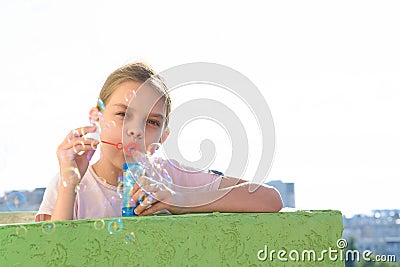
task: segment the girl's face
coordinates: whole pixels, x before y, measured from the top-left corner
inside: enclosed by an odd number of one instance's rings
[[[101,128],[101,140],[115,144],[122,143],[127,144],[131,142],[137,143],[140,147],[140,151],[145,153],[148,146],[153,143],[162,143],[168,135],[168,130],[165,130],[164,126],[166,114],[165,115],[164,101],[160,93],[150,86],[145,86],[140,87],[141,83],[130,81],[125,81],[119,85],[111,96],[108,103],[105,103],[105,108],[101,113],[99,120]],[[112,162],[114,166],[121,168],[125,161],[124,154],[124,149],[118,150],[115,146],[103,143],[101,147],[103,156]]]

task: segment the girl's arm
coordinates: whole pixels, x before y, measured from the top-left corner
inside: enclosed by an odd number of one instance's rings
[[[50,218],[50,220],[71,220],[73,219],[73,215],[75,199],[76,195],[75,190],[75,186],[64,186],[61,184],[58,191],[58,196],[55,205],[53,213]]]
[[[161,202],[157,202],[148,208],[144,205],[139,206],[135,209],[135,213],[142,215],[148,215],[160,210],[165,209],[169,210],[172,214],[195,213],[218,212],[277,212],[281,210],[283,206],[283,202],[279,193],[275,188],[265,185],[260,185],[257,190],[249,193],[250,182],[230,177],[225,177],[221,180],[220,189],[216,191],[196,192],[185,193],[183,192],[170,192],[166,194],[165,191],[156,193],[156,198]],[[134,194],[134,199],[139,195]]]
[[[53,212],[50,219],[53,220],[72,220],[73,218],[74,207],[76,195],[75,189],[86,172],[89,165],[89,161],[95,150],[99,142],[84,138],[84,134],[95,132],[96,127],[92,126],[88,126],[86,127],[78,128],[70,133],[64,140],[57,149],[57,153],[60,169],[60,184],[58,189],[58,193]]]
[[[44,193],[42,201],[39,208],[36,216],[35,217],[35,222],[46,221],[51,220],[51,214],[53,214],[54,207],[57,199],[58,194],[58,190],[60,183],[60,177],[58,173],[48,184]]]
[[[260,185],[258,189],[253,192],[249,192],[250,182],[244,182],[237,185],[221,189],[217,191],[201,192],[190,194],[187,198],[188,205],[192,204],[195,207],[189,208],[190,213],[209,212],[277,212],[281,210],[283,205],[281,197],[279,193],[275,188],[264,185]],[[207,199],[217,199],[214,201],[207,203]],[[195,205],[203,201],[204,205],[197,206]]]

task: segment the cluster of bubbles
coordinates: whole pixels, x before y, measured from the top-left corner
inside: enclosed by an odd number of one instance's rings
[[[27,236],[27,232],[28,232],[26,227],[22,225],[21,225],[16,228],[16,232],[17,236],[21,238],[25,238]]]
[[[94,221],[93,225],[95,230],[100,230],[104,229],[105,225],[105,223],[103,219],[98,219]]]
[[[42,223],[42,232],[46,234],[52,234],[54,233],[56,228],[56,224],[55,223],[51,221],[47,221],[47,222]]]
[[[98,219],[93,222],[93,228],[98,231],[106,229],[110,235],[114,235],[119,234],[123,232],[123,222],[121,218],[114,218],[106,223],[103,219]],[[41,224],[41,231],[47,235],[51,235],[55,233],[56,228],[56,224],[51,221],[46,221]],[[23,225],[18,225],[16,228],[16,236],[20,238],[26,238],[28,234],[28,229]],[[136,237],[135,232],[129,231],[125,233],[123,240],[127,244],[128,244],[136,241]]]
[[[137,203],[132,199],[129,192],[136,182],[143,190],[145,185],[152,185],[155,190],[163,190],[173,182],[170,176],[164,166],[164,161],[162,158],[154,156],[156,151],[160,148],[161,144],[157,143],[154,143],[149,145],[145,153],[142,153],[136,149],[136,145],[131,147],[136,151],[130,151],[126,158],[126,162],[132,162],[124,164],[124,170],[123,175],[119,177],[117,189],[119,196],[123,199],[122,212],[122,216],[135,216],[133,211],[136,206],[142,204],[145,198],[146,200],[146,205],[151,205],[154,199],[152,193],[145,190],[140,192]]]
[[[146,179],[154,183],[167,185],[172,183],[172,179],[164,167],[164,159],[152,155],[160,148],[161,144],[155,143],[149,145],[144,153],[140,151],[139,146],[130,144],[124,145],[120,143],[115,145],[117,149],[125,151],[131,161],[138,163],[133,167],[129,168],[128,171],[133,183],[138,182],[140,177],[145,176]],[[116,125],[115,121],[104,122],[102,111],[106,108],[102,100],[98,98],[98,105],[99,109],[98,114],[99,120],[103,121],[104,127],[100,127],[100,123],[96,121],[90,121],[96,127],[96,131],[92,133],[74,133],[78,136],[82,136],[87,140],[92,140],[92,148],[96,142],[102,142],[100,138],[101,131],[111,131]],[[123,222],[121,218],[114,218],[107,222],[102,219],[98,219],[93,222],[93,228],[96,230],[105,230],[112,235],[123,233]],[[70,167],[61,174],[62,180],[62,184],[66,187],[71,184],[76,184],[75,189],[76,193],[85,189],[79,183],[81,178],[78,168]],[[124,190],[126,190],[126,178],[122,174],[118,180],[117,192],[120,198],[124,198]],[[47,222],[42,224],[42,233],[51,234],[55,231],[56,227],[54,222]],[[134,232],[127,232],[124,236],[124,240],[126,244],[136,241],[136,237]],[[130,205],[135,206],[141,202],[148,193],[144,191],[144,195],[139,197],[139,202],[135,203],[134,199],[129,199]],[[125,97],[126,102],[130,102],[132,98],[136,96],[135,91],[130,91]],[[79,146],[84,144],[77,142],[73,147],[75,153],[82,156],[83,152],[79,151]],[[19,235],[26,235],[26,228],[17,229]],[[113,202],[117,203],[116,198]]]
[[[79,168],[71,167],[67,167],[60,175],[60,176],[62,179],[62,184],[65,188],[66,187],[71,184],[75,184],[75,192],[78,192],[80,189],[79,180],[80,182],[81,177],[80,173],[78,169]]]
[[[130,232],[126,234],[125,235],[125,242],[126,244],[134,242],[136,240],[136,236],[135,236],[134,232]]]
[[[161,143],[153,143],[148,146],[146,153],[137,153],[137,156],[134,158],[135,162],[139,163],[140,167],[143,168],[144,174],[147,178],[151,179],[156,182],[164,184],[172,184],[172,179],[169,174],[165,168],[164,164],[165,160],[160,157],[154,156],[156,151],[161,147]],[[134,168],[129,170],[133,176],[133,177],[138,178],[142,171],[140,168]]]
[[[121,218],[115,218],[110,220],[107,224],[103,219],[98,219],[94,221],[93,226],[95,230],[104,230],[105,228],[110,235],[114,235],[119,234],[123,232],[123,222]],[[53,221],[42,222],[41,229],[44,234],[49,235],[54,234],[56,229],[56,225]],[[23,225],[18,225],[16,228],[16,236],[19,238],[26,238],[28,232],[27,228]],[[126,232],[123,239],[126,244],[128,244],[136,241],[136,237],[135,233],[131,231],[132,232]]]
[[[92,158],[97,142],[101,142],[100,137],[101,131],[112,131],[116,127],[116,123],[114,120],[106,121],[102,113],[105,108],[105,105],[99,97],[97,105],[99,110],[97,114],[99,121],[97,121],[90,119],[90,123],[96,127],[96,131],[89,133],[85,133],[83,129],[81,131],[77,130],[72,130],[72,135],[68,136],[68,142],[73,142],[72,149],[75,154],[79,155],[83,155],[85,152],[80,149],[84,146],[84,141],[74,141],[73,138],[82,136],[86,140],[91,141],[91,146],[93,149],[93,153],[88,153],[87,156],[88,162]],[[100,127],[100,121],[104,122],[102,123],[105,127]],[[70,157],[74,156],[72,151]]]
[[[114,218],[107,223],[107,232],[112,235],[122,233],[123,229],[123,222],[121,218]],[[103,230],[106,226],[104,219],[98,219],[94,221],[93,226],[95,230]],[[125,234],[124,239],[125,243],[130,243],[135,241],[136,237],[134,232],[129,232]]]
[[[109,233],[110,234],[117,234],[122,232],[123,228],[123,223],[121,218],[116,218],[109,221],[107,226],[107,230]]]
[[[100,141],[100,128],[99,123],[95,121],[91,121],[92,124],[97,128],[96,132],[92,135],[86,135],[87,137],[96,141]],[[99,110],[97,113],[98,116],[100,121],[104,121],[104,117],[102,113],[102,112],[105,108],[105,105],[102,99],[98,98],[97,105],[97,106]],[[105,122],[105,127],[103,127],[103,131],[111,131],[115,126],[116,128],[116,123],[114,120],[110,120],[112,121]],[[128,104],[136,95],[136,94],[134,90],[132,90],[127,93],[124,97],[125,100]]]

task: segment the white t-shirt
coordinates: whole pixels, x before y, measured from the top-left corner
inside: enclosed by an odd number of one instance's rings
[[[82,178],[76,196],[74,206],[73,219],[106,218],[122,216],[121,209],[122,203],[122,199],[117,191],[117,187],[106,183],[96,174],[90,165],[88,170]],[[180,165],[176,160],[164,160],[164,167],[172,178],[174,186],[173,190],[177,191],[183,189],[187,192],[194,191],[199,192],[210,191],[214,191],[218,190],[222,177],[218,174],[196,170],[196,169]],[[50,182],[44,193],[43,200],[36,216],[44,214],[52,215],[57,197],[60,184],[60,176],[58,173]]]

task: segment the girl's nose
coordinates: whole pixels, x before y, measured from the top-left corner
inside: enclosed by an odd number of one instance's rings
[[[135,139],[142,139],[143,137],[143,131],[140,127],[136,126],[132,126],[128,128],[127,131],[128,136]]]

